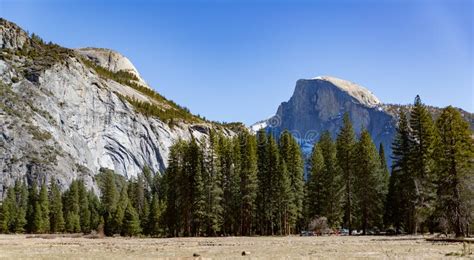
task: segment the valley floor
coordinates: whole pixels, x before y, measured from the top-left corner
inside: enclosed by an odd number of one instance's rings
[[[42,259],[137,259],[192,259],[195,253],[200,255],[201,259],[241,259],[245,258],[272,259],[303,259],[326,258],[336,259],[349,258],[380,258],[391,259],[395,258],[426,259],[443,258],[448,255],[459,256],[463,251],[463,245],[459,243],[426,242],[422,236],[406,236],[394,237],[372,236],[344,237],[333,236],[329,237],[300,237],[296,236],[284,237],[232,237],[210,238],[163,238],[159,239],[117,238],[92,239],[81,237],[56,237],[42,238],[25,235],[0,235],[0,259],[23,259],[27,258]],[[242,256],[242,251],[250,252],[250,256]]]

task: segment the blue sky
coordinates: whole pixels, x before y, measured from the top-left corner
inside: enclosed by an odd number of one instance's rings
[[[378,1],[373,0],[309,1],[214,1],[207,0],[191,1],[54,1],[0,0],[0,16],[10,20],[45,39],[70,48],[85,47],[103,47],[119,51],[132,61],[146,81],[160,93],[197,113],[218,121],[240,121],[250,124],[274,114],[279,104],[291,97],[296,80],[321,75],[332,75],[358,83],[368,88],[385,103],[411,103],[416,94],[420,94],[424,102],[438,106],[454,105],[474,113],[473,16],[473,1],[402,0]]]

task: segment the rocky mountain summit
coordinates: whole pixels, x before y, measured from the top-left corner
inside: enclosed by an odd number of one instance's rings
[[[127,177],[135,176],[147,166],[154,172],[163,171],[166,167],[169,154],[169,148],[177,139],[205,138],[211,129],[221,132],[226,135],[234,135],[233,131],[223,124],[212,123],[192,114],[186,109],[165,98],[151,89],[141,77],[133,65],[126,57],[112,50],[90,48],[74,50],[61,47],[55,44],[45,42],[36,35],[30,35],[13,23],[0,18],[0,198],[5,187],[13,184],[15,179],[23,178],[29,181],[36,180],[48,180],[53,177],[64,187],[77,177],[82,176],[90,187],[95,187],[94,175],[102,168],[112,169],[117,173]]]
[[[302,79],[298,80],[292,97],[286,102],[281,103],[274,116],[266,120],[260,121],[249,128],[254,131],[263,127],[277,134],[288,129],[300,142],[306,155],[310,153],[314,143],[325,130],[329,131],[335,138],[342,124],[343,113],[348,112],[353,124],[356,133],[360,133],[362,129],[367,129],[376,144],[383,143],[389,165],[391,165],[391,143],[396,132],[397,118],[400,109],[410,111],[410,106],[384,104],[372,93],[367,89],[350,81],[328,76],[322,76],[309,79]],[[474,128],[474,115],[462,110],[461,111],[466,120],[470,122],[472,130]],[[437,117],[441,109],[433,107],[428,107],[433,116]]]

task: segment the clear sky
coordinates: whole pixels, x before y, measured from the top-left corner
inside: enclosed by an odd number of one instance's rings
[[[473,16],[473,0],[421,0],[417,1],[399,0],[377,1],[373,0],[309,1],[214,1],[208,0],[186,1],[54,1],[0,0],[0,16],[12,21],[29,31],[37,33],[44,39],[70,48],[85,47],[103,47],[119,51],[132,61],[146,81],[160,93],[199,114],[218,121],[240,121],[250,124],[274,114],[279,104],[291,97],[296,80],[321,75],[332,75],[358,83],[368,88],[384,103],[411,103],[416,94],[420,94],[424,102],[438,106],[454,105],[474,113]]]

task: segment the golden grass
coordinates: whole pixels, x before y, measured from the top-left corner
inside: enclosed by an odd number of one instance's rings
[[[428,242],[420,236],[384,237],[373,236],[357,237],[299,237],[295,236],[285,237],[231,237],[209,238],[126,238],[122,237],[93,239],[75,235],[71,236],[53,235],[32,236],[22,235],[0,235],[0,258],[15,259],[172,259],[192,259],[194,255],[198,255],[202,259],[241,259],[245,257],[255,259],[311,259],[318,258],[345,259],[349,258],[422,259],[439,259],[454,255],[458,257],[462,255],[463,249],[463,243],[438,243]],[[244,251],[247,255],[241,256]]]

